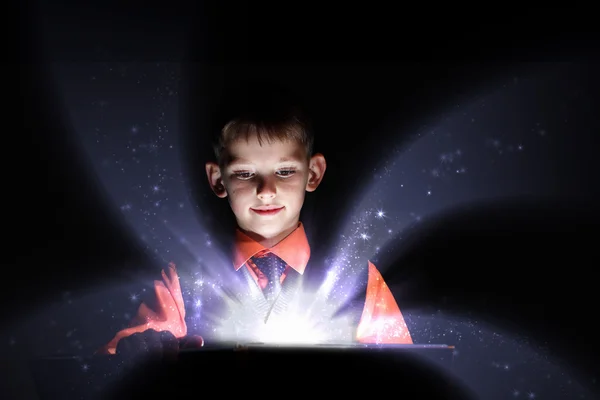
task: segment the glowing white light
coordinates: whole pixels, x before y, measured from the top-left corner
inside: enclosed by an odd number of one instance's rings
[[[290,316],[288,315],[284,318],[275,318],[267,323],[259,324],[255,336],[259,342],[273,344],[288,344],[297,345],[306,344],[311,345],[323,343],[327,340],[327,332],[321,330],[316,327],[314,322],[303,316]]]
[[[220,340],[253,343],[296,345],[334,344],[347,344],[353,342],[355,330],[348,316],[344,315],[334,317],[340,305],[332,304],[322,290],[317,293],[300,291],[281,314],[274,310],[267,317],[267,313],[257,313],[255,301],[250,298],[239,301],[228,301],[228,318],[224,318],[216,332]],[[336,277],[332,272],[327,281],[332,284]]]
[[[335,283],[337,279],[337,274],[334,270],[330,270],[327,274],[326,278],[321,287],[319,291],[320,294],[322,294],[326,295],[330,293],[333,288]]]

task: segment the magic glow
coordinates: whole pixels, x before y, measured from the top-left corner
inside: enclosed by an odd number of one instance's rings
[[[326,291],[326,282],[317,293],[300,289],[283,314],[268,310],[263,314],[257,315],[255,304],[250,298],[244,298],[240,301],[228,301],[228,309],[225,316],[218,319],[216,333],[220,340],[250,343],[305,345],[328,344],[348,344],[354,341],[356,330],[348,314],[337,315],[341,305],[329,297]]]

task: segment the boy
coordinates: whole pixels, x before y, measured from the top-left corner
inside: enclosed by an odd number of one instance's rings
[[[249,289],[244,301],[251,306],[233,319],[242,317],[264,321],[262,325],[268,325],[270,315],[280,309],[284,315],[288,303],[292,302],[300,282],[320,267],[309,265],[310,249],[300,217],[306,193],[315,191],[324,177],[326,162],[323,154],[313,153],[313,136],[305,117],[285,96],[271,93],[261,102],[251,93],[252,97],[237,110],[233,108],[233,115],[226,119],[218,135],[214,149],[216,160],[206,163],[205,168],[209,184],[215,195],[228,201],[237,223],[232,268],[242,285],[234,290],[240,292],[244,284]],[[353,340],[362,343],[413,344],[406,324],[393,296],[376,267],[369,261],[357,274],[360,301],[355,310]],[[115,354],[120,340],[149,330],[159,341],[172,336],[178,339],[188,338],[193,345],[201,346],[205,342],[201,337],[190,335],[190,322],[186,320],[186,309],[178,274],[174,264],[162,271],[162,281],[155,281],[156,305],[143,303],[130,327],[120,332],[101,350],[105,353]],[[205,337],[216,330],[205,324],[197,333]],[[312,280],[322,283],[321,275],[313,274],[318,277]]]

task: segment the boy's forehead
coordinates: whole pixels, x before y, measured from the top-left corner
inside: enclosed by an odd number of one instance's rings
[[[229,143],[226,147],[224,160],[226,164],[241,163],[275,163],[304,161],[306,157],[306,151],[304,146],[296,140],[286,140],[261,138],[260,143],[256,136],[253,135],[247,138],[239,138]]]

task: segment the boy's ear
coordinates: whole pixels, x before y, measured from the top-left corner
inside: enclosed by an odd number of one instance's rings
[[[326,161],[323,155],[318,153],[311,157],[309,164],[309,175],[306,187],[306,191],[313,192],[318,187],[322,180],[326,169]]]
[[[223,181],[220,168],[218,164],[214,162],[207,162],[205,166],[206,172],[210,187],[216,195],[220,198],[225,198],[227,195]]]

